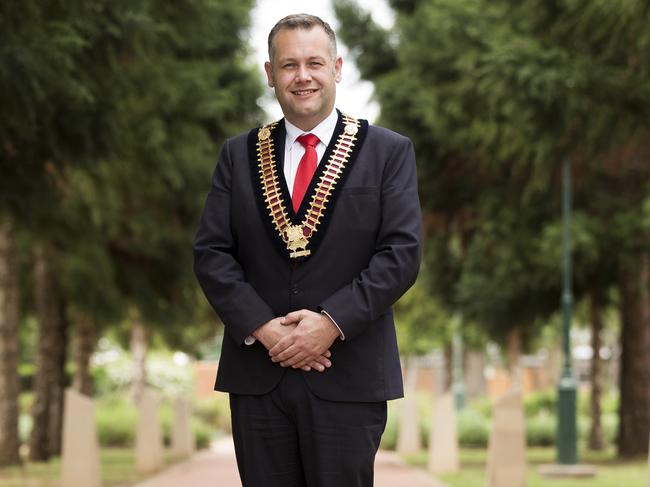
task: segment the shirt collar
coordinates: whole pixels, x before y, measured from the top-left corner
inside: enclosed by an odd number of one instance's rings
[[[287,147],[290,147],[300,135],[307,133],[311,133],[317,136],[321,142],[326,146],[328,145],[332,137],[338,121],[338,114],[335,108],[331,113],[320,123],[310,131],[306,132],[294,125],[285,118],[285,122]]]

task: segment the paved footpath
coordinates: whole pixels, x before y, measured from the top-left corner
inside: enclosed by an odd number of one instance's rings
[[[231,438],[224,438],[215,443],[210,449],[199,452],[190,459],[186,461],[175,465],[155,476],[134,487],[204,487],[208,486],[231,487],[241,487],[237,471]],[[427,474],[424,470],[409,466],[403,463],[396,454],[392,452],[380,451],[377,456],[375,467],[375,487],[446,487],[444,485]]]

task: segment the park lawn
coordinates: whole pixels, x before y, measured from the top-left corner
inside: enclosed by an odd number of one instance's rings
[[[0,487],[61,487],[60,482],[60,459],[56,458],[46,463],[38,463],[28,462],[19,467],[12,467],[0,469]],[[101,453],[101,470],[104,487],[126,487],[146,478],[146,476],[140,475],[135,471],[134,451],[129,448],[102,448]],[[165,452],[165,466],[170,465],[174,460],[169,452]]]
[[[610,450],[596,453],[588,452],[581,458],[581,462],[597,466],[597,476],[592,479],[552,479],[541,477],[537,471],[539,465],[553,463],[555,458],[556,452],[554,448],[529,448],[527,452],[528,468],[526,487],[611,487],[615,486],[628,487],[647,487],[648,477],[648,461],[642,458],[637,461],[621,461],[615,458],[614,451]],[[461,473],[442,475],[438,478],[450,487],[486,487],[485,469],[487,450],[481,449],[461,449],[460,455],[461,463]],[[412,464],[425,467],[427,459],[427,453],[410,456],[407,461]]]

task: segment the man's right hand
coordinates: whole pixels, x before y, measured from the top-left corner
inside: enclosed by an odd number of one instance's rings
[[[264,345],[269,350],[275,346],[282,338],[292,333],[297,325],[283,325],[280,321],[284,319],[279,317],[273,319],[262,325],[251,333],[252,335]],[[324,371],[332,365],[330,359],[332,353],[328,350],[311,363],[302,367],[301,370],[308,371],[314,369],[320,372]]]

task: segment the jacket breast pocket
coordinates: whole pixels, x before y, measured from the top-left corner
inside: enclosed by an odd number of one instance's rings
[[[378,187],[363,187],[354,187],[344,188],[341,193],[340,210],[346,223],[346,227],[351,231],[361,231],[365,232],[377,230],[380,222],[381,210]]]

